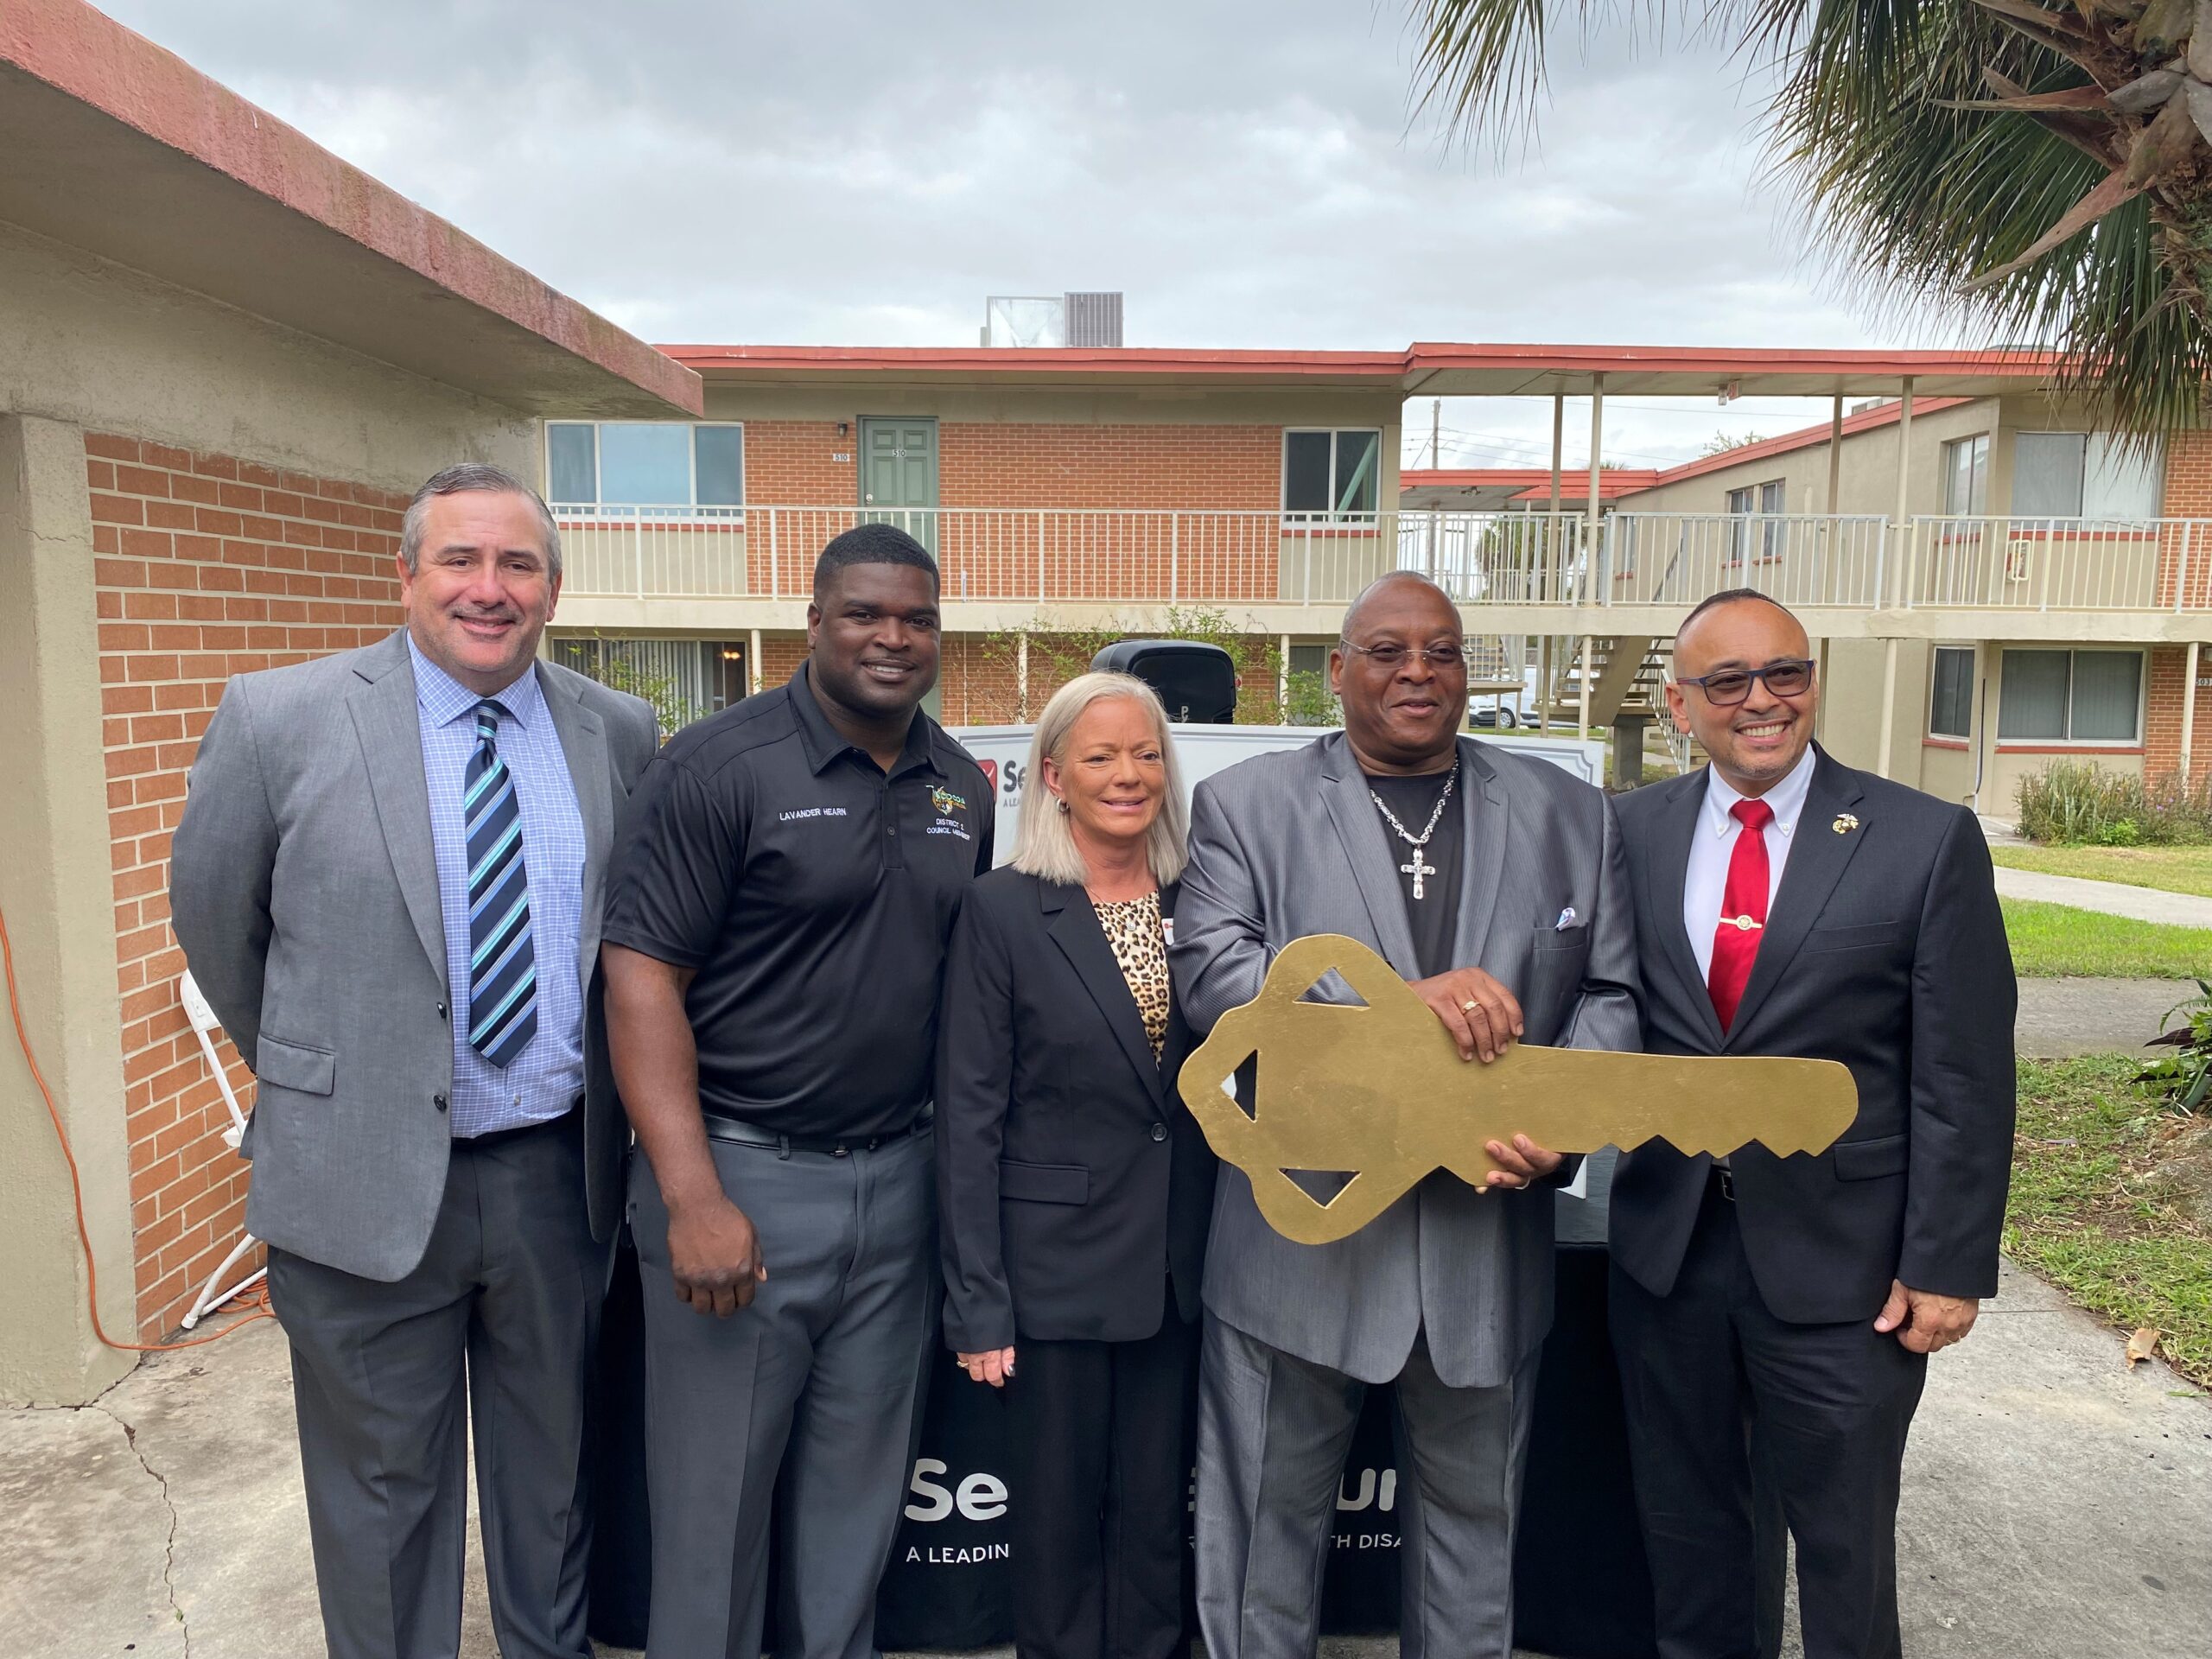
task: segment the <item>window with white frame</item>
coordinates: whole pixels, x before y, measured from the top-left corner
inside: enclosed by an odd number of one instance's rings
[[[1972,646],[1936,646],[1933,654],[1928,734],[1930,737],[1964,740],[1971,738],[1975,651]]]
[[[1942,449],[1945,515],[1954,517],[1980,517],[1986,513],[1989,455],[1989,435],[1985,433],[1945,443]]]
[[[2163,453],[2158,447],[2131,446],[2115,435],[2099,432],[2020,432],[2015,434],[2012,512],[2016,518],[2083,518],[2100,520],[2139,521],[2160,517],[2163,494]]]
[[[744,500],[743,428],[734,423],[549,422],[546,426],[548,498],[556,506],[597,506],[632,514],[642,510],[671,512],[741,506]]]
[[[1371,518],[1378,507],[1381,433],[1378,429],[1313,430],[1288,429],[1284,433],[1283,510],[1287,515],[1335,519]]]
[[[1786,526],[1777,519],[1786,512],[1786,480],[1776,480],[1727,491],[1727,512],[1740,518],[1759,514],[1778,520],[1761,525],[1758,556],[1764,561],[1780,557]],[[1751,543],[1748,524],[1738,523],[1732,530],[1732,554],[1737,563],[1745,560]]]
[[[2141,651],[2107,650],[2011,649],[2003,652],[1998,734],[1999,741],[2127,744],[2140,742],[2144,658]]]

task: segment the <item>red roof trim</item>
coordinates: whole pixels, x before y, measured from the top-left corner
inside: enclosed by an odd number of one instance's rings
[[[673,405],[696,412],[702,408],[702,389],[693,373],[204,74],[178,57],[77,0],[10,0],[0,7],[0,62],[5,62],[128,126]]]
[[[778,372],[924,369],[963,372],[1044,370],[1079,372],[1253,375],[1269,377],[1357,376],[1396,380],[1408,371],[1407,353],[1324,351],[1294,352],[1128,348],[877,347],[665,344],[658,350],[696,371],[732,366]]]
[[[1032,371],[1119,375],[1178,374],[1297,379],[1319,377],[1408,379],[1440,370],[1516,369],[1540,372],[1652,372],[1726,378],[1770,373],[1881,376],[2000,375],[2030,380],[2045,379],[2065,365],[2056,353],[2005,351],[1908,351],[1417,343],[1402,352],[1218,350],[1174,348],[1030,348],[906,346],[878,347],[676,343],[658,349],[696,371],[734,368],[779,372],[932,370],[953,373]]]

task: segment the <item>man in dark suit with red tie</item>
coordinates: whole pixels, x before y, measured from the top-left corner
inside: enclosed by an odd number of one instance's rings
[[[1662,1659],[1741,1659],[1773,1651],[1780,1632],[1758,1614],[1754,1560],[1778,1554],[1779,1539],[1754,1540],[1752,1487],[1772,1499],[1795,1539],[1806,1659],[1881,1659],[1901,1652],[1895,1580],[1895,1525],[1903,1452],[1929,1354],[1964,1338],[1996,1281],[2013,1131],[2015,982],[1985,841],[1968,810],[1840,765],[1812,742],[1818,693],[1804,630],[1784,607],[1746,589],[1707,599],[1676,635],[1669,710],[1713,758],[1709,767],[1618,801],[1637,912],[1648,1052],[1686,1055],[1784,1055],[1839,1060],[1853,1072],[1860,1109],[1845,1135],[1825,1154],[1778,1157],[1756,1143],[1720,1161],[1652,1141],[1621,1158],[1611,1194],[1611,1324],[1621,1366],[1638,1503],[1653,1572]]]

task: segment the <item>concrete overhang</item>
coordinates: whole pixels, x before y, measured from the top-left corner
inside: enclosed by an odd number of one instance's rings
[[[1402,508],[1462,511],[1517,510],[1530,503],[1539,509],[1548,506],[1551,475],[1548,467],[1402,469],[1399,504]],[[1603,468],[1599,475],[1600,501],[1611,501],[1651,488],[1662,480],[1659,469]],[[1588,468],[1568,464],[1560,473],[1561,507],[1586,505],[1588,496]]]
[[[671,344],[659,349],[716,384],[757,385],[866,385],[984,386],[1129,385],[1166,388],[1325,386],[1427,396],[1586,396],[1600,373],[1607,393],[1712,397],[1726,387],[1745,396],[1895,396],[1909,377],[1918,397],[1980,397],[2045,388],[2065,366],[2056,354],[2024,352],[1767,350],[1739,348],[1422,343],[1398,352],[1300,352],[1132,348],[865,347]]]
[[[699,377],[79,0],[8,0],[0,8],[0,219],[406,371],[532,415],[573,414],[660,418],[702,411]]]
[[[2040,351],[1913,351],[1418,343],[1409,350],[1407,392],[1426,396],[1587,396],[1602,373],[1605,395],[1713,396],[1730,387],[1743,396],[1895,396],[1909,377],[1918,397],[1987,397],[2049,386],[2067,365],[2063,356]]]

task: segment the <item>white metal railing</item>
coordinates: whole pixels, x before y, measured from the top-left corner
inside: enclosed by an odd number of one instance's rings
[[[2212,554],[2212,520],[2172,518],[2128,520],[2003,515],[1999,517],[1925,517],[1914,519],[1909,560],[1897,601],[1908,607],[2066,611],[2204,610],[2212,607],[2207,554]]]
[[[1362,514],[1160,509],[602,506],[554,504],[564,541],[565,594],[647,598],[805,597],[818,550],[840,532],[868,519],[899,524],[936,554],[950,601],[1340,605],[1384,570],[1409,568],[1428,573],[1465,605],[1519,607],[1686,607],[1721,588],[1752,587],[1792,606],[1867,610],[1925,607],[2111,611],[2212,610],[2212,520],[1921,517],[1904,536],[1878,517],[1853,515],[1607,513],[1593,549],[1582,514],[1399,509]]]
[[[1890,526],[1878,517],[1775,514],[1617,513],[1607,518],[1599,562],[1600,604],[1632,605],[1694,604],[1705,595],[1727,588],[1751,588],[1791,606],[1872,608],[1879,594]]]

